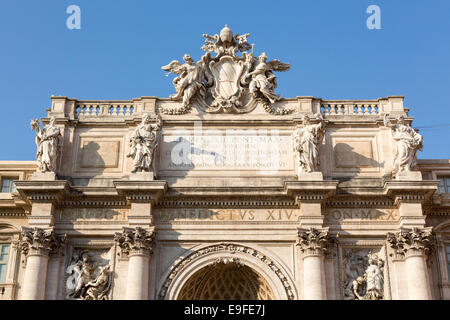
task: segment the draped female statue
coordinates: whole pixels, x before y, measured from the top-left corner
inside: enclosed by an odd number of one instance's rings
[[[320,166],[318,146],[322,142],[324,135],[324,122],[320,114],[315,115],[319,120],[319,124],[312,124],[308,115],[305,115],[303,119],[303,127],[298,126],[295,131],[293,136],[294,144],[294,149],[297,153],[297,157],[299,172],[304,172],[308,173],[316,171],[319,171],[319,164]]]
[[[55,126],[56,117],[51,117],[48,125],[42,128],[38,119],[33,119],[31,122],[31,126],[32,130],[36,130],[36,138],[37,152],[36,157],[38,164],[38,170],[44,173],[49,171],[54,173],[56,170],[56,163],[57,157],[60,147],[60,142],[61,132],[59,127]]]
[[[403,115],[397,116],[397,123],[393,124],[387,117],[389,115],[385,114],[384,117],[384,125],[391,128],[393,138],[396,144],[396,149],[394,153],[394,162],[392,174],[395,178],[400,173],[412,171],[417,161],[417,150],[423,150],[423,137],[419,134],[408,124],[406,122]]]

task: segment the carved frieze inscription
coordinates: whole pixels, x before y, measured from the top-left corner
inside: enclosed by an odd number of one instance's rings
[[[126,209],[96,208],[65,208],[60,210],[57,216],[59,221],[123,221],[127,221],[127,216],[128,210]]]
[[[288,133],[282,134],[279,130],[271,129],[263,129],[259,130],[253,129],[229,129],[225,130],[208,130],[180,131],[168,132],[163,135],[163,141],[160,156],[160,170],[177,171],[215,171],[219,170],[228,171],[238,170],[267,172],[290,171],[294,170],[292,139]]]
[[[174,208],[172,209],[156,209],[155,216],[156,220],[162,223],[166,222],[181,221],[192,221],[196,220],[203,221],[260,221],[264,222],[285,221],[298,221],[299,217],[299,209],[218,209],[196,208]]]
[[[339,223],[349,221],[389,221],[394,222],[398,221],[399,217],[397,210],[393,209],[377,208],[326,208],[325,211],[325,218],[328,223]]]

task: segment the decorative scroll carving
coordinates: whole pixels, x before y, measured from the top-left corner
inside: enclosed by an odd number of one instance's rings
[[[202,48],[206,52],[198,62],[194,61],[190,55],[185,54],[183,58],[184,64],[175,59],[167,65],[162,67],[163,70],[179,75],[172,81],[177,93],[169,97],[173,100],[182,100],[180,108],[168,109],[161,108],[161,112],[167,114],[183,114],[189,112],[195,100],[199,108],[208,113],[244,113],[252,111],[258,103],[262,104],[267,112],[277,114],[286,114],[292,111],[281,109],[274,110],[270,105],[282,99],[274,91],[277,86],[276,78],[273,71],[288,71],[291,65],[275,60],[267,62],[267,56],[264,52],[258,58],[248,51],[254,47],[246,41],[250,34],[238,35],[233,35],[231,29],[225,26],[218,35],[211,36],[204,33],[205,43]],[[238,56],[236,52],[242,52],[242,56]],[[215,56],[210,55],[215,52]]]
[[[384,114],[384,125],[391,128],[393,138],[396,144],[396,148],[394,156],[394,162],[392,174],[394,178],[400,173],[412,171],[416,165],[417,159],[417,150],[423,150],[423,137],[419,134],[408,124],[406,122],[403,115],[397,116],[397,123],[393,124],[388,118],[388,114]]]
[[[395,251],[396,255],[400,258],[410,255],[427,255],[431,252],[432,248],[432,241],[433,237],[432,232],[432,227],[421,229],[415,227],[410,231],[402,231],[395,233],[387,233],[387,241],[390,245]]]
[[[219,258],[215,260],[213,265],[217,265],[222,264],[226,265],[233,264],[237,266],[241,266],[245,265],[239,260],[241,259],[235,258]]]
[[[324,121],[320,113],[315,115],[319,123],[317,124],[312,124],[308,115],[303,115],[303,127],[297,126],[297,127],[293,134],[294,150],[296,153],[299,170],[299,174],[302,172],[308,173],[321,170],[319,168],[320,164],[318,147],[321,143],[324,137],[325,129]]]
[[[57,157],[59,153],[61,146],[60,138],[61,134],[60,128],[55,125],[56,118],[51,116],[50,123],[46,126],[41,128],[41,122],[37,119],[33,119],[30,124],[31,128],[36,131],[36,136],[37,152],[36,157],[38,164],[38,171],[45,173],[46,172],[56,172],[56,165]]]
[[[352,250],[345,250],[344,255],[344,299],[349,300],[379,300],[383,299],[384,293],[384,261],[379,256],[379,254],[367,249],[362,249]]]
[[[75,300],[108,300],[112,284],[112,276],[109,264],[99,266],[99,262],[94,259],[91,252],[85,251],[80,252],[76,251],[73,255],[72,260],[66,270],[66,274],[69,275],[66,281],[66,299]]]
[[[115,241],[117,241],[122,251],[122,254],[126,256],[137,254],[141,254],[150,255],[152,252],[152,250],[155,234],[154,230],[145,231],[143,228],[137,227],[135,229],[123,227],[123,233],[115,233]]]
[[[313,228],[311,228],[307,231],[298,228],[298,234],[297,245],[300,246],[301,251],[307,255],[324,255],[326,252],[330,243],[334,240],[329,237],[328,227],[320,230]]]
[[[27,255],[29,254],[33,254],[48,255],[50,252],[55,251],[59,248],[65,243],[67,235],[65,234],[58,235],[52,230],[45,230],[38,228],[32,228],[22,227],[22,238],[20,242],[20,248],[23,254]]]
[[[144,113],[142,117],[142,122],[135,130],[131,136],[130,141],[130,150],[127,156],[133,158],[133,167],[131,172],[134,173],[140,171],[152,171],[153,164],[154,152],[158,144],[156,140],[157,136],[157,132],[161,129],[162,121],[159,115],[157,117],[156,124],[150,124],[151,118],[148,113]]]
[[[292,288],[282,270],[278,267],[276,263],[266,256],[256,250],[243,246],[227,243],[222,243],[203,248],[190,254],[176,262],[171,268],[171,271],[159,293],[158,299],[163,299],[166,297],[167,291],[173,280],[180,272],[184,267],[193,261],[203,256],[216,252],[221,252],[221,251],[233,253],[239,252],[247,254],[257,258],[269,266],[279,278],[283,285],[289,300],[294,300],[294,294]],[[223,263],[224,259],[220,259],[219,263]]]

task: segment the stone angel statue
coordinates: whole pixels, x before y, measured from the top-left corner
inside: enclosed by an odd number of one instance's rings
[[[60,128],[55,125],[56,117],[51,117],[48,125],[44,127],[41,127],[40,120],[36,119],[31,120],[30,127],[31,125],[31,129],[36,131],[36,138],[37,152],[36,157],[38,164],[38,170],[43,173],[48,172],[56,172],[56,163],[58,154],[60,150],[61,144],[60,140],[61,134]]]
[[[179,75],[172,81],[177,93],[170,96],[171,99],[176,100],[182,100],[182,107],[188,107],[189,104],[192,97],[198,92],[204,100],[206,91],[204,84],[205,77],[209,77],[206,73],[206,63],[209,58],[209,53],[206,53],[199,62],[195,63],[191,56],[187,54],[183,55],[184,64],[181,64],[178,60],[174,60],[167,65],[163,66],[161,70],[168,71],[167,75],[171,73]]]
[[[259,57],[258,62],[254,68],[254,70],[246,74],[246,76],[251,78],[249,85],[249,90],[255,98],[259,95],[257,94],[260,93],[272,103],[280,100],[282,96],[275,94],[274,89],[277,88],[277,81],[273,71],[288,71],[290,68],[290,64],[283,63],[276,59],[269,62],[267,62],[267,55],[263,52]]]
[[[147,113],[143,113],[142,121],[135,130],[131,136],[130,141],[130,150],[126,157],[133,157],[133,167],[131,172],[135,173],[139,171],[152,171],[154,152],[158,145],[157,140],[157,132],[162,128],[162,120],[159,114],[155,124],[151,124],[151,116]]]
[[[397,123],[393,124],[388,118],[388,114],[384,114],[384,126],[391,128],[393,138],[396,144],[396,149],[394,155],[394,164],[392,173],[395,178],[399,173],[412,171],[417,161],[417,150],[423,150],[423,137],[419,134],[408,124],[406,122],[403,115],[397,116]]]
[[[321,114],[318,113],[314,116],[319,120],[319,124],[312,124],[308,115],[304,115],[303,120],[303,127],[297,126],[297,127],[293,134],[294,146],[294,150],[297,154],[297,159],[299,168],[299,172],[304,172],[308,173],[316,171],[319,171],[320,162],[319,159],[319,152],[318,147],[324,138],[325,128],[324,121]]]

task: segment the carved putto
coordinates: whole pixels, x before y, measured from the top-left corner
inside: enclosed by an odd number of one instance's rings
[[[384,261],[378,256],[380,255],[370,251],[366,252],[365,250],[349,250],[344,253],[344,298],[347,300],[379,300],[383,299],[384,293]]]
[[[253,56],[253,46],[248,43],[247,39],[250,34],[234,35],[229,27],[225,26],[220,33],[213,36],[204,34],[205,42],[201,49],[207,51],[198,62],[194,61],[190,55],[185,54],[183,58],[184,64],[175,59],[167,65],[162,67],[163,70],[168,71],[167,75],[171,73],[179,75],[172,81],[177,93],[169,97],[173,100],[181,100],[181,107],[170,109],[161,109],[161,113],[172,114],[181,114],[189,112],[193,104],[199,107],[202,111],[210,113],[244,113],[252,111],[260,102],[268,112],[278,114],[285,114],[291,111],[280,108],[275,109],[272,105],[282,98],[274,92],[277,86],[276,76],[273,71],[286,71],[290,68],[289,64],[274,60],[267,62],[267,56],[264,52],[258,57]],[[236,54],[241,51],[241,56]],[[251,48],[252,52],[248,52]]]
[[[51,117],[48,125],[44,127],[41,127],[41,122],[37,119],[33,119],[30,124],[31,128],[36,131],[36,138],[37,152],[36,157],[38,164],[38,171],[45,173],[46,172],[56,172],[56,163],[58,154],[60,150],[61,144],[60,140],[61,134],[60,128],[55,125],[56,117]]]
[[[112,276],[109,264],[100,266],[98,262],[93,259],[92,254],[87,251],[82,251],[73,253],[72,260],[66,270],[68,277],[66,281],[66,299],[83,300],[107,300],[109,299],[108,295],[112,284]]]
[[[392,174],[395,179],[399,174],[413,170],[417,161],[417,150],[423,150],[423,137],[414,130],[405,120],[403,115],[397,116],[397,123],[393,124],[386,113],[384,116],[384,125],[391,128],[393,139],[396,144],[396,149],[394,155],[394,162]]]
[[[320,170],[319,152],[318,148],[323,139],[325,131],[325,125],[321,114],[316,114],[315,117],[318,122],[317,124],[312,123],[308,115],[303,115],[303,127],[298,125],[293,134],[294,150],[295,151],[299,169],[299,173],[308,173]]]
[[[159,115],[158,116],[155,124],[151,124],[151,118],[148,113],[144,113],[142,117],[142,121],[134,131],[130,139],[130,150],[127,156],[133,158],[133,167],[131,172],[133,173],[145,171],[152,172],[154,154],[155,150],[158,145],[157,140],[157,132],[161,129],[162,121]]]

